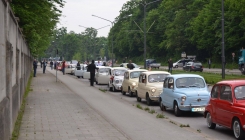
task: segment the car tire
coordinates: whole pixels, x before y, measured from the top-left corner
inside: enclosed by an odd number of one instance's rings
[[[95,81],[97,85],[98,85],[98,81]]]
[[[80,78],[80,76],[77,76],[77,78]]]
[[[148,94],[147,92],[146,99],[147,104],[149,107],[152,103],[152,100],[150,99]]]
[[[109,91],[112,91],[112,87],[109,86],[109,83],[108,85]]]
[[[137,102],[141,102],[141,98],[139,97],[138,96],[137,91],[135,91],[136,96],[137,100]]]
[[[159,105],[161,110],[164,111],[166,110],[166,107],[162,104],[162,100],[160,98],[159,103]]]
[[[182,112],[181,111],[178,106],[177,102],[174,102],[174,108],[173,106],[175,116],[178,117],[180,116]]]
[[[234,135],[237,140],[244,140],[244,131],[243,130],[240,122],[239,119],[235,118],[237,119],[234,119],[232,124],[232,128]]]
[[[128,92],[131,98],[132,96],[133,98],[133,93],[130,89],[130,87],[128,88]]]
[[[208,128],[213,129],[215,129],[216,125],[216,124],[212,122],[212,118],[210,113],[208,112],[207,111],[206,117],[206,121]]]
[[[122,95],[125,95],[126,94],[125,90],[124,92],[122,87],[121,91]]]

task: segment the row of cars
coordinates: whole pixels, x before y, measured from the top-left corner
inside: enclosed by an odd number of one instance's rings
[[[124,95],[128,94],[131,96],[136,96],[136,100],[140,102],[145,99],[148,106],[157,101],[162,111],[164,111],[171,108],[176,116],[181,116],[182,113],[187,111],[192,112],[204,112],[204,116],[206,119],[207,125],[210,129],[214,129],[218,125],[224,126],[233,130],[235,138],[240,140],[244,139],[245,123],[245,80],[232,80],[219,82],[213,86],[211,92],[209,92],[208,87],[203,77],[195,74],[177,74],[171,75],[170,73],[163,71],[150,71],[143,69],[135,68],[137,69],[129,70],[124,67],[115,67],[97,66],[98,70],[95,76],[95,80],[96,84],[106,84],[111,91],[120,91]],[[83,64],[81,70],[75,69],[74,75],[82,78],[89,79],[89,73],[86,68],[88,66]]]

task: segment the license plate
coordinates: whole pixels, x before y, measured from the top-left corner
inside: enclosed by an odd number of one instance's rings
[[[192,108],[192,112],[194,112],[205,111],[205,108],[203,107],[199,108]]]

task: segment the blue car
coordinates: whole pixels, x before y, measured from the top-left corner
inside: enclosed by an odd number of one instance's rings
[[[165,78],[162,93],[160,94],[159,103],[161,109],[163,112],[167,108],[173,109],[174,111],[175,116],[180,116],[183,111],[198,112],[204,112],[207,105],[210,99],[210,93],[208,90],[207,84],[202,76],[194,74],[176,74],[174,75],[170,75]]]

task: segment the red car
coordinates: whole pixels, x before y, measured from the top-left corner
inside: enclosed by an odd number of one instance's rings
[[[244,140],[245,138],[245,80],[228,80],[224,81],[221,81],[214,85],[211,91],[211,98],[208,105],[207,105],[205,109],[204,116],[206,119],[207,124],[210,129],[214,129],[216,126],[216,124],[227,127],[228,128],[233,130],[234,135],[236,139],[240,140]]]

